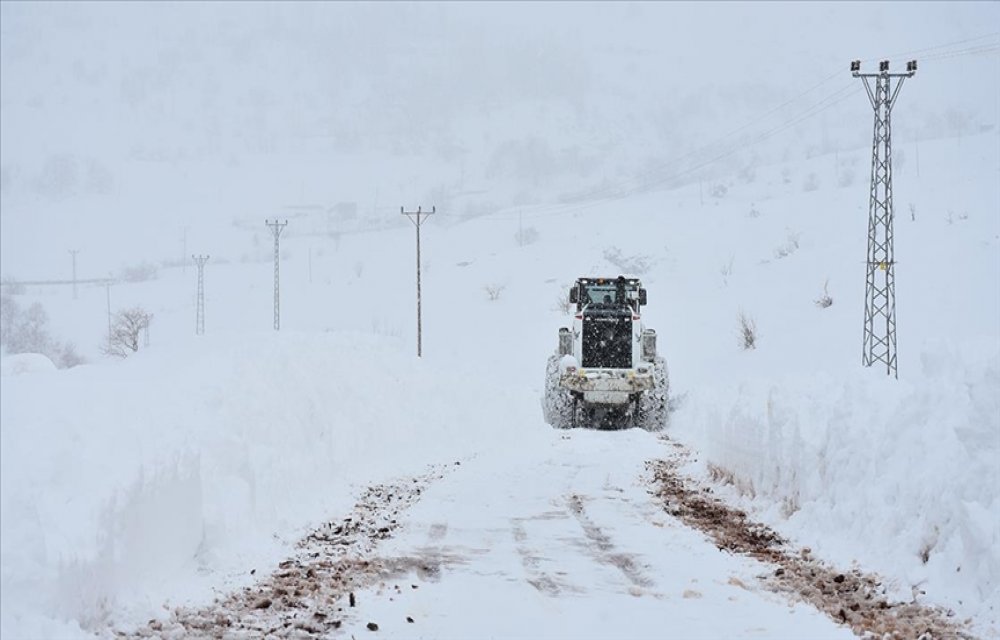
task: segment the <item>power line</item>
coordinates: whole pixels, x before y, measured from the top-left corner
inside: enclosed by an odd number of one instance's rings
[[[951,52],[943,52],[935,56],[929,56],[923,59],[925,61],[936,61],[965,56],[972,55],[984,54],[996,51],[1000,51],[1000,44],[996,44],[992,45],[986,45],[981,47],[971,48],[966,50]]]
[[[529,218],[540,218],[575,213],[590,208],[622,199],[706,167],[739,151],[767,140],[855,95],[860,90],[844,95],[849,85],[821,99],[815,104],[762,134],[758,134],[751,139],[692,167],[643,183],[641,178],[633,178],[617,184],[607,185],[586,194],[589,201],[585,203],[564,203],[539,206],[527,214]],[[750,120],[713,141],[660,164],[654,171],[661,171],[686,159],[709,151],[725,142],[730,138],[772,115],[824,85],[842,72],[838,70],[804,91]],[[949,47],[976,42],[999,36],[1000,32],[992,33],[897,54],[888,57],[900,56],[927,51],[938,52],[924,59],[938,60],[961,56],[988,53],[1000,49],[1000,44],[986,43],[962,49],[948,50]],[[496,220],[510,220],[511,216],[495,216]]]
[[[771,115],[780,111],[791,104],[826,84],[839,75],[841,71],[837,70],[806,90],[767,111],[752,118],[740,126],[724,134],[712,142],[697,148],[666,162],[661,164],[659,168],[663,169],[680,161],[721,144],[737,134],[764,120]]]
[[[890,60],[894,58],[911,57],[921,54],[929,54],[927,55],[921,55],[922,60],[926,60],[930,54],[928,52],[938,51],[937,50],[987,39],[1000,37],[1000,32],[992,32],[987,34],[932,46],[888,55],[881,58]],[[863,61],[868,62],[873,62],[880,59],[876,58],[870,58]]]
[[[825,96],[801,112],[772,128],[753,136],[747,140],[684,169],[643,182],[632,180],[636,185],[632,187],[621,183],[616,187],[617,191],[614,195],[583,203],[559,204],[544,207],[528,214],[527,218],[543,218],[574,213],[594,207],[613,202],[641,193],[650,191],[655,187],[687,175],[771,138],[831,108],[857,94],[861,91],[848,84]],[[698,151],[707,151],[711,147],[705,146]],[[690,156],[693,152],[685,155]]]

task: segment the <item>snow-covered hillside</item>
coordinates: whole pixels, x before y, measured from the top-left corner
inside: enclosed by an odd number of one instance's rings
[[[928,7],[920,25],[948,16],[964,27],[944,39],[915,41],[894,30],[892,44],[930,59],[903,89],[894,124],[899,380],[861,365],[871,114],[863,91],[845,70],[805,94],[772,85],[693,83],[757,63],[722,50],[681,60],[695,69],[646,94],[670,56],[649,5],[619,9],[587,4],[588,28],[609,38],[598,49],[582,51],[558,7],[546,7],[512,44],[520,20],[496,7],[466,30],[472,12],[396,4],[402,14],[311,7],[295,20],[276,9],[202,15],[188,27],[167,8],[61,12],[2,4],[0,264],[7,279],[69,279],[69,249],[79,249],[80,278],[115,278],[114,284],[4,288],[5,304],[45,309],[52,339],[73,344],[88,363],[58,370],[40,354],[3,354],[0,382],[0,637],[11,638],[108,636],[260,581],[315,526],[345,516],[364,487],[454,466],[398,524],[390,552],[418,552],[447,519],[465,560],[443,570],[440,586],[365,611],[402,620],[402,604],[422,608],[427,636],[462,636],[470,622],[493,611],[479,600],[487,588],[516,610],[495,623],[506,635],[658,635],[660,622],[685,620],[681,635],[845,637],[848,632],[805,605],[749,587],[760,566],[722,553],[651,502],[642,483],[643,464],[673,447],[645,432],[558,432],[544,423],[540,404],[546,358],[555,348],[569,283],[581,275],[637,275],[650,294],[643,321],[656,330],[670,369],[674,411],[666,434],[693,452],[684,472],[825,561],[880,573],[895,598],[949,607],[979,636],[1000,637],[1000,163],[995,52],[963,30],[998,15],[997,7]],[[100,355],[109,313],[134,305],[153,313],[148,343],[124,361]],[[438,207],[422,228],[423,359],[416,355],[414,231],[399,207]],[[272,331],[272,239],[264,218],[290,220],[281,240],[281,332]],[[389,41],[407,31],[408,18],[460,36],[460,50]],[[975,104],[948,101],[956,58],[968,75],[987,69]],[[189,254],[212,254],[205,270],[206,335],[194,336],[196,273]],[[318,83],[319,59],[352,60],[369,59],[331,88]],[[883,30],[885,17],[857,27],[834,7],[807,17],[815,26],[835,15],[856,38]],[[72,64],[64,51],[43,47],[61,33],[96,52]],[[757,349],[741,350],[737,332],[741,313],[757,325]],[[112,15],[137,22],[122,40],[103,42]],[[670,33],[692,47],[707,32],[678,19]],[[395,100],[437,86],[453,98],[439,113],[434,99]],[[627,549],[639,569],[613,567],[610,538]],[[753,39],[736,14],[721,35]],[[570,586],[548,593],[524,584],[543,577]],[[831,44],[819,58],[823,64],[852,56]],[[780,52],[809,46],[806,28]],[[365,29],[383,21],[388,31],[368,42]],[[518,91],[498,92],[489,78],[505,78]],[[127,282],[122,268],[150,272]],[[326,50],[332,32],[345,42]]]
[[[2,418],[4,626],[16,633],[49,616],[90,626],[150,615],[160,602],[203,596],[238,567],[276,557],[310,524],[347,504],[363,483],[505,445],[526,441],[544,429],[539,404],[544,358],[555,346],[555,329],[567,321],[555,304],[575,274],[639,271],[651,295],[646,320],[659,331],[679,403],[670,430],[733,481],[750,508],[797,541],[834,560],[882,571],[903,592],[916,585],[930,598],[995,629],[998,569],[997,483],[1000,209],[996,134],[926,145],[923,170],[949,184],[971,174],[968,199],[949,222],[943,191],[900,171],[896,197],[917,202],[917,220],[898,220],[900,381],[859,366],[865,190],[825,188],[810,192],[783,183],[779,166],[701,207],[696,186],[557,215],[509,212],[456,226],[424,226],[424,359],[413,358],[412,233],[355,234],[340,239],[284,238],[291,255],[282,265],[282,332],[270,332],[270,265],[207,265],[207,334],[196,339],[193,330],[193,270],[165,269],[157,281],[113,287],[115,299],[149,306],[156,314],[150,346],[129,360],[3,377]],[[100,308],[101,289],[80,296],[24,294],[46,302],[59,333],[84,332],[72,309]],[[739,310],[755,317],[760,335],[756,351],[741,351],[736,334]],[[514,241],[519,225],[536,229],[538,241],[522,247]],[[828,278],[832,307],[814,305]],[[489,301],[486,285],[504,286],[498,301]],[[791,170],[807,174],[815,166],[804,162]],[[310,284],[307,250],[314,247]]]

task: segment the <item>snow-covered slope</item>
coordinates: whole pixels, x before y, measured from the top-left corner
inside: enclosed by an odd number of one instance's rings
[[[568,321],[556,305],[570,279],[581,273],[640,272],[650,293],[647,322],[658,329],[680,403],[670,428],[741,489],[748,505],[783,532],[831,559],[882,571],[904,592],[913,586],[995,630],[997,600],[997,382],[1000,208],[996,134],[924,145],[922,172],[935,176],[933,185],[903,168],[897,173],[897,202],[916,202],[916,221],[902,214],[897,221],[900,381],[859,365],[866,192],[863,185],[805,191],[775,166],[701,206],[697,185],[572,211],[517,210],[449,227],[429,220],[424,228],[424,359],[414,359],[412,232],[393,231],[329,238],[288,235],[282,270],[282,332],[272,333],[269,264],[209,264],[206,270],[208,336],[192,335],[194,270],[164,269],[157,281],[112,287],[115,304],[140,303],[156,312],[150,347],[126,362],[102,361],[65,371],[33,371],[2,378],[3,618],[4,632],[50,629],[40,624],[96,625],[142,618],[164,601],[197,600],[247,566],[275,558],[309,526],[347,504],[362,483],[472,454],[544,429],[539,404],[544,358],[554,348],[556,327]],[[48,306],[56,332],[83,341],[99,332],[104,290],[84,289],[75,303],[67,294],[27,293]],[[755,318],[761,338],[755,352],[740,351],[735,331],[740,310]],[[796,177],[818,170],[828,157],[788,167]],[[530,226],[538,241],[519,247],[513,234]],[[827,279],[834,304],[826,309],[814,305]],[[941,186],[969,180],[959,203]],[[488,300],[486,285],[504,286],[498,301]]]
[[[2,436],[4,637],[51,633],[29,619],[41,613],[78,622],[86,627],[121,619],[123,606],[154,610],[161,602],[194,593],[207,594],[220,575],[249,564],[265,562],[303,533],[303,527],[350,505],[356,487],[391,475],[420,472],[432,460],[452,460],[500,442],[538,422],[534,405],[499,388],[486,392],[456,371],[439,371],[404,356],[392,341],[363,333],[308,334],[292,331],[215,338],[142,354],[118,365],[88,365],[61,372],[32,372],[3,378]]]
[[[54,339],[72,342],[90,364],[58,371],[43,354],[3,355],[0,382],[0,636],[74,637],[142,623],[172,604],[208,602],[218,592],[248,584],[286,554],[309,527],[344,514],[362,486],[444,463],[481,464],[489,488],[442,482],[445,503],[420,504],[404,545],[452,503],[488,495],[515,509],[495,484],[504,472],[558,464],[557,485],[640,497],[628,479],[659,446],[649,434],[573,434],[566,443],[543,423],[540,402],[545,359],[555,346],[568,284],[581,274],[640,275],[651,297],[643,319],[657,330],[676,398],[669,433],[699,456],[686,471],[717,480],[719,492],[823,559],[881,572],[898,595],[951,607],[984,635],[1000,635],[1000,147],[995,34],[972,32],[996,21],[996,4],[925,5],[899,15],[893,4],[869,6],[871,20],[859,22],[849,6],[716,6],[534,4],[521,15],[501,5],[303,5],[295,17],[276,7],[109,6],[0,4],[0,206],[1,279],[68,279],[75,248],[82,278],[117,277],[114,286],[30,287],[10,299],[44,307]],[[861,86],[842,69],[853,48],[919,56],[922,70],[904,87],[894,122],[899,381],[860,366],[871,113]],[[124,362],[100,356],[109,313],[135,304],[154,314],[148,345]],[[438,206],[423,228],[423,357],[416,359],[413,230],[398,209]],[[281,241],[281,333],[272,332],[272,239],[264,218],[290,219]],[[191,254],[212,254],[205,271],[207,336],[194,336],[196,276]],[[607,523],[663,568],[669,562],[642,528]],[[758,327],[757,349],[742,351],[737,333],[741,313]],[[146,281],[124,282],[119,269],[145,265],[157,272]],[[477,505],[458,522],[515,516]],[[813,90],[784,80],[831,69]],[[620,463],[601,487],[585,473]],[[722,588],[698,614],[726,604]],[[637,621],[658,616],[641,601]],[[448,630],[448,612],[435,611],[435,620]],[[780,29],[773,38],[749,21]]]

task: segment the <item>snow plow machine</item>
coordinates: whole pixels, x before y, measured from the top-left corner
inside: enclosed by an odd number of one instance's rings
[[[656,353],[656,331],[642,327],[640,309],[647,304],[647,294],[638,279],[619,276],[615,278],[580,277],[570,289],[568,302],[575,307],[573,326],[559,328],[557,352],[548,358],[543,405],[545,420],[555,428],[589,427],[605,429],[640,428],[657,431],[665,426],[668,412],[668,374],[664,358]]]

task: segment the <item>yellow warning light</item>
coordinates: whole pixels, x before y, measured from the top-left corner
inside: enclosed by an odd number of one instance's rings
[[[879,266],[880,270],[885,271],[887,270],[887,263],[886,261],[882,261]]]

